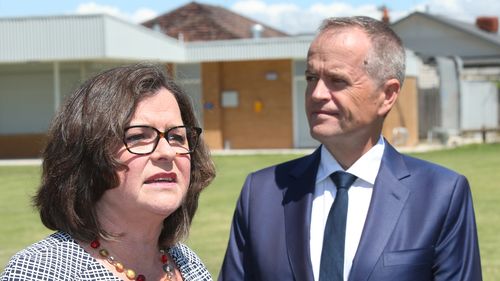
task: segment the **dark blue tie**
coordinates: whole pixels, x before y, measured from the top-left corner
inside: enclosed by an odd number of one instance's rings
[[[330,175],[330,177],[337,187],[336,197],[328,215],[327,221],[325,227],[323,244],[321,257],[319,281],[339,281],[343,280],[344,257],[346,223],[348,204],[348,189],[357,178],[357,177],[349,173],[341,171],[336,171]]]

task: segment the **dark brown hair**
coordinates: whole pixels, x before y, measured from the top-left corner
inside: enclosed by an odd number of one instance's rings
[[[118,67],[105,71],[89,79],[69,97],[52,122],[49,130],[47,145],[43,153],[43,162],[42,183],[34,199],[34,205],[38,208],[43,224],[50,229],[67,232],[74,238],[85,241],[90,241],[98,237],[110,237],[117,234],[107,233],[100,227],[95,208],[96,203],[107,190],[118,186],[119,180],[116,172],[127,167],[115,158],[114,153],[122,141],[124,129],[130,121],[139,101],[148,96],[155,95],[162,86],[174,95],[179,107],[184,126],[198,126],[189,98],[165,73],[160,66],[145,63],[133,65]],[[165,220],[159,243],[168,245],[172,245],[187,236],[191,222],[197,208],[199,195],[215,176],[215,169],[204,141],[201,137],[197,147],[191,158],[190,184],[183,204]]]

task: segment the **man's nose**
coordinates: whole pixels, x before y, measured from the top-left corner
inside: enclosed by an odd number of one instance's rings
[[[313,90],[312,88],[311,98],[314,100],[323,100],[328,99],[330,95],[330,91],[324,82],[323,79],[319,78],[314,88]]]

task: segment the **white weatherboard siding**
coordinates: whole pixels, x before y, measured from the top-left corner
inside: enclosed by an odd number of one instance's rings
[[[415,51],[422,55],[441,56],[481,57],[486,56],[498,56],[500,53],[500,37],[483,31],[480,31],[471,24],[463,23],[458,23],[451,19],[446,19],[434,16],[419,13],[415,13],[406,18],[395,23],[391,26],[396,33],[402,38],[403,42],[406,47]]]
[[[83,16],[64,16],[46,17],[12,18],[0,19],[0,37],[3,41],[0,45],[0,63],[13,63],[55,61],[96,60],[153,60],[174,62],[178,60],[182,61],[184,56],[184,49],[177,41],[152,30],[105,15],[85,15]]]
[[[110,17],[104,18],[105,37],[104,47],[105,45],[105,57],[116,59],[131,60],[147,60],[169,62],[180,62],[184,61],[185,53],[184,47],[175,40],[164,35],[142,26],[125,23]]]
[[[46,131],[48,126],[49,121],[54,112],[53,105],[52,78],[52,73],[48,72],[44,73],[29,72],[22,74],[0,75],[0,134],[33,133],[41,133]]]
[[[47,62],[43,63],[32,63],[20,65],[0,65],[0,135],[20,134],[31,133],[45,133],[56,110],[55,107],[63,103],[65,96],[73,91],[87,75],[91,75],[104,69],[118,65],[116,64],[101,64],[65,62],[59,63],[59,79],[55,79],[53,63]],[[59,82],[59,92],[53,82],[58,80]],[[54,99],[59,96],[59,100]],[[82,74],[83,69],[85,73]]]
[[[487,128],[494,128],[498,127],[498,113],[499,115],[497,88],[496,83],[484,81],[464,81],[461,86],[463,87],[461,99],[461,129],[465,130]]]
[[[277,38],[232,40],[186,43],[181,42],[145,27],[126,22],[107,15],[75,15],[67,16],[12,18],[0,19],[0,63],[18,63],[52,61],[69,61],[96,60],[107,61],[111,60],[128,61],[150,60],[163,62],[182,63],[190,63],[216,61],[252,60],[294,58],[303,59],[306,55],[312,36]]]
[[[202,42],[186,43],[187,52],[186,57],[186,61],[191,62],[230,61],[260,60],[273,59],[304,59],[307,55],[307,51],[313,38],[312,36],[304,36],[300,37],[267,38],[251,39],[229,40]]]
[[[104,56],[104,30],[101,17],[59,17],[55,18],[49,17],[40,17],[38,18],[22,18],[4,19],[0,20],[0,36],[3,42],[0,46],[0,62],[5,63],[17,63],[21,62],[86,59],[95,58]]]

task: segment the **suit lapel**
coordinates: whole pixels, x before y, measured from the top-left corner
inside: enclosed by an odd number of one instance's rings
[[[283,201],[284,209],[286,237],[286,244],[288,252],[288,257],[296,280],[313,281],[313,276],[310,255],[310,244],[309,246],[310,234],[309,230],[312,201],[314,192],[315,180],[320,158],[320,149],[317,149],[314,153],[300,161],[289,173],[289,180],[287,188],[285,188]]]
[[[409,195],[409,189],[399,181],[403,178],[409,176],[409,173],[401,155],[391,146],[386,141],[386,146],[380,169],[374,185],[373,193],[362,236],[352,266],[349,280],[367,280],[369,276],[380,257],[389,239],[398,220]]]

